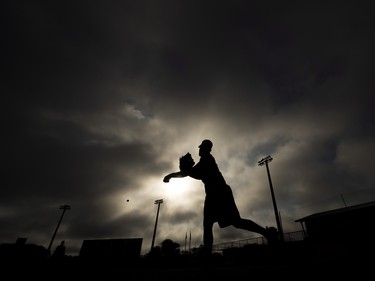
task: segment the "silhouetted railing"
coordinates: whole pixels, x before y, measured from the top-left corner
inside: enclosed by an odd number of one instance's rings
[[[222,243],[216,244],[213,245],[213,252],[221,252],[226,249],[235,248],[240,248],[246,245],[253,244],[267,244],[267,240],[262,236],[258,237],[240,240]],[[284,233],[284,241],[286,242],[299,241],[304,240],[304,235],[303,231],[296,231],[294,232]]]

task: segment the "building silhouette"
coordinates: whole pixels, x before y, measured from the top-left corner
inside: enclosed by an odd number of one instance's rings
[[[366,203],[317,213],[295,220],[295,222],[300,222],[306,239],[312,242],[329,243],[343,243],[347,244],[370,243],[374,241],[375,231],[372,225],[375,215],[375,201]]]

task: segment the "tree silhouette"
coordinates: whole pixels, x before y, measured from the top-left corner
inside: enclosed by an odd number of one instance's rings
[[[161,255],[164,256],[175,256],[180,255],[180,250],[179,248],[180,246],[181,245],[175,242],[170,239],[165,239],[161,244]]]

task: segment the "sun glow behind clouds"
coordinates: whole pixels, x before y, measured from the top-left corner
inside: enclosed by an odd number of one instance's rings
[[[168,183],[164,183],[164,182],[159,183],[157,188],[159,188],[163,194],[163,198],[171,202],[180,202],[185,201],[185,202],[189,201],[191,197],[191,193],[194,193],[197,189],[195,186],[198,182],[188,177],[184,177],[186,178],[172,178]]]
[[[151,178],[147,179],[141,184],[137,190],[128,191],[115,195],[111,197],[112,203],[118,206],[118,209],[114,217],[120,216],[131,211],[137,210],[138,213],[143,213],[147,214],[153,211],[155,207],[153,203],[157,200],[163,199],[163,205],[168,204],[168,208],[175,209],[180,209],[184,206],[188,209],[192,207],[192,205],[196,206],[197,201],[201,201],[204,199],[204,189],[201,182],[188,177],[182,178],[172,178],[169,183],[162,182],[162,178]],[[203,203],[199,202],[199,206]]]

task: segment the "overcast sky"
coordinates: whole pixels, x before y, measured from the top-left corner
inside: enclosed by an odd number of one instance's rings
[[[369,202],[375,200],[373,157],[375,152],[374,105],[374,16],[369,1],[225,1],[24,1],[12,0],[1,3],[2,72],[1,93],[1,150],[0,243],[14,243],[18,237],[47,248],[62,213],[60,206],[67,204],[72,208],[65,213],[52,249],[64,239],[68,254],[78,254],[83,240],[109,238],[143,238],[142,254],[150,251],[157,209],[154,200],[163,199],[160,209],[155,245],[168,238],[184,247],[186,233],[192,233],[191,247],[202,245],[202,214],[204,191],[202,182],[190,178],[172,179],[169,184],[162,181],[167,173],[178,171],[178,158],[190,151],[195,161],[199,162],[198,145],[208,137],[214,144],[212,153],[227,182],[232,188],[242,217],[251,219],[263,226],[276,226],[266,167],[258,165],[258,161],[269,155],[274,159],[269,165],[278,208],[285,233],[302,229],[295,220],[314,213]],[[215,224],[215,244],[260,236],[231,227],[221,229]]]

